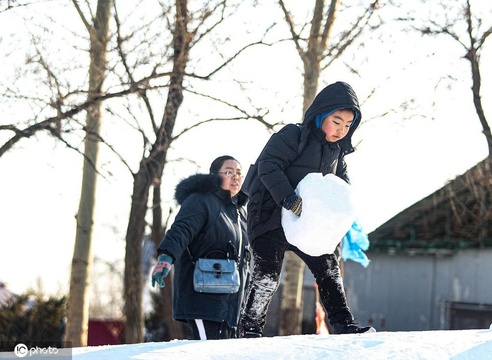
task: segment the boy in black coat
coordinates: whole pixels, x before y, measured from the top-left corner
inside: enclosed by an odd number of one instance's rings
[[[354,151],[351,141],[352,135],[360,123],[361,114],[357,97],[351,86],[343,82],[337,82],[326,87],[318,94],[305,114],[302,126],[291,124],[287,125],[271,137],[258,158],[258,176],[249,189],[248,218],[248,231],[249,239],[254,251],[254,270],[240,322],[240,337],[261,337],[266,318],[267,309],[278,286],[285,251],[291,250],[303,260],[312,272],[316,280],[320,295],[320,299],[336,334],[374,332],[373,327],[361,327],[356,324],[347,303],[338,261],[336,255],[330,254],[314,257],[306,254],[287,242],[281,223],[281,211],[283,207],[300,217],[302,212],[302,200],[294,191],[299,182],[309,173],[334,174],[348,182],[347,170],[344,156]]]

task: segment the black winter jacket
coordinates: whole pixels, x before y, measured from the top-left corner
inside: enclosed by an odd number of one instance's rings
[[[175,259],[174,268],[173,295],[173,319],[181,321],[188,319],[201,319],[227,323],[231,327],[236,326],[239,315],[241,298],[249,270],[248,262],[250,258],[248,238],[246,232],[246,215],[245,206],[247,202],[247,196],[241,192],[234,198],[231,198],[231,192],[221,189],[221,177],[213,174],[196,174],[180,182],[176,188],[175,198],[181,207],[171,227],[167,232],[157,250],[158,254],[168,253]],[[228,253],[232,259],[239,253],[238,261],[241,275],[241,287],[237,294],[212,294],[195,292],[193,286],[194,261],[201,257],[224,258],[223,253]]]
[[[306,112],[301,126],[291,124],[287,125],[269,139],[258,159],[258,178],[251,186],[248,205],[248,233],[250,241],[267,232],[281,228],[281,206],[283,199],[292,193],[300,181],[309,173],[335,174],[344,180],[349,182],[344,156],[354,151],[351,141],[351,137],[361,121],[361,114],[357,97],[350,85],[342,82],[337,82],[326,87],[318,94]],[[352,109],[355,114],[353,123],[347,135],[341,140],[335,143],[327,142],[324,134],[315,124],[315,119],[318,114],[322,114],[341,109]],[[298,154],[298,149],[302,142],[303,151]]]

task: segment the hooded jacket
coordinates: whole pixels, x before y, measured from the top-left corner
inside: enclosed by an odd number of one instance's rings
[[[247,201],[247,196],[240,191],[237,196],[231,198],[230,192],[221,188],[221,177],[214,174],[196,174],[180,182],[176,187],[175,198],[181,207],[171,227],[167,232],[157,250],[158,254],[168,253],[175,259],[174,266],[173,295],[173,319],[183,321],[190,319],[200,319],[226,323],[231,327],[236,326],[239,317],[240,305],[249,269],[248,262],[250,258],[248,238],[246,232],[246,214],[245,205]],[[226,254],[233,259],[237,259],[241,278],[241,286],[238,292],[234,294],[212,294],[195,292],[193,285],[194,262],[199,258],[205,257],[214,258],[225,258]]]
[[[337,82],[324,88],[315,98],[313,102],[306,112],[301,126],[291,124],[287,125],[269,139],[258,159],[258,178],[251,186],[248,205],[248,233],[250,241],[267,232],[281,228],[281,207],[283,199],[292,194],[300,181],[309,173],[335,174],[344,180],[349,182],[344,156],[354,151],[352,144],[352,135],[359,125],[362,117],[357,97],[353,89],[347,83]],[[328,113],[343,109],[351,109],[354,113],[354,119],[346,137],[334,143],[326,141],[324,132],[315,125],[316,115]],[[301,145],[302,152],[297,152]]]

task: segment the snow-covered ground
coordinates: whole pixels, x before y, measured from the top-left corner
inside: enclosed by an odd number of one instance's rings
[[[492,328],[481,330],[454,330],[407,332],[384,332],[356,335],[304,335],[280,337],[268,337],[256,339],[238,339],[207,341],[198,341],[178,340],[169,342],[128,345],[73,348],[73,360],[117,360],[128,359],[157,360],[190,359],[197,360],[208,359],[213,360],[246,359],[256,360],[291,359],[299,360],[372,359],[430,359],[434,360],[445,359],[492,359]]]
[[[370,359],[385,360],[389,359],[398,360],[426,359],[433,360],[451,359],[455,360],[468,359],[481,360],[492,359],[492,325],[491,329],[396,332],[384,332],[356,335],[303,335],[279,337],[269,337],[254,339],[240,339],[197,341],[183,340],[125,345],[85,347],[69,349],[55,349],[57,355],[30,355],[29,350],[19,355],[4,352],[0,354],[0,359],[16,360],[20,358],[31,359],[90,360],[124,360],[129,359],[152,360],[228,360],[232,359],[271,360],[282,359],[307,360]]]

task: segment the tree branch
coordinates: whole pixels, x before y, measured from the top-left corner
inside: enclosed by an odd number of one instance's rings
[[[287,9],[283,0],[279,0],[279,4],[281,8],[284,13],[285,19],[288,25],[292,38],[291,40],[293,41],[298,52],[301,58],[304,59],[306,55],[306,54],[301,45],[299,41],[300,37],[300,35],[296,33],[295,29],[295,25],[292,19],[291,15]]]

